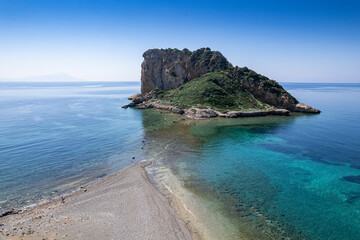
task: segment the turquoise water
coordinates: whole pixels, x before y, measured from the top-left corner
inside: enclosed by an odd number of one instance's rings
[[[23,206],[58,195],[95,179],[109,174],[130,164],[134,155],[135,161],[143,157],[141,150],[143,135],[142,127],[143,121],[141,112],[130,109],[125,110],[120,107],[129,101],[125,99],[138,90],[141,84],[135,83],[95,83],[0,83],[0,208],[0,212],[10,208]]]
[[[0,83],[0,210],[21,206],[60,194],[95,179],[109,174],[143,158],[157,158],[172,169],[173,173],[181,179],[186,187],[200,196],[218,200],[223,205],[219,208],[235,225],[244,223],[255,226],[259,232],[271,223],[272,232],[287,232],[281,236],[302,239],[360,239],[360,84],[284,84],[285,88],[303,102],[322,110],[321,115],[296,114],[291,117],[274,117],[185,122],[174,116],[150,110],[144,111],[120,108],[127,102],[126,97],[139,91],[139,84],[135,83],[25,83]]]
[[[257,231],[262,231],[270,228],[270,237],[262,236],[257,238],[266,239],[278,239],[285,236],[294,239],[360,239],[360,129],[359,125],[360,113],[360,84],[345,85],[337,84],[283,84],[291,93],[304,102],[322,110],[321,115],[296,114],[292,117],[269,117],[263,118],[219,120],[198,122],[188,130],[199,139],[192,142],[187,139],[185,144],[179,144],[179,139],[172,139],[178,149],[171,149],[163,161],[182,179],[185,187],[196,193],[202,198],[215,199],[224,205],[218,209],[240,226],[244,222]],[[169,130],[167,135],[171,136],[183,130]],[[151,134],[160,141],[156,134]]]

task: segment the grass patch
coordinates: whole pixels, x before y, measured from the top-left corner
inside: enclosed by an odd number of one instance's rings
[[[236,79],[227,71],[222,71],[220,72],[214,72],[208,73],[181,86],[175,89],[165,91],[156,89],[157,95],[157,99],[161,102],[183,108],[189,108],[194,106],[201,107],[210,107],[219,111],[236,110],[264,109],[270,106],[258,100],[251,94],[245,90],[241,89],[240,81]]]

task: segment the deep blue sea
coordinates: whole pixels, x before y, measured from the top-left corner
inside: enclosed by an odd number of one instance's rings
[[[195,193],[224,203],[220,210],[236,224],[245,221],[262,229],[267,224],[276,229],[288,231],[290,237],[302,239],[360,239],[360,84],[310,84],[284,83],[283,86],[299,100],[321,110],[321,115],[295,114],[290,117],[273,117],[234,119],[221,119],[183,124],[177,122],[177,117],[152,110],[121,109],[128,96],[139,91],[140,84],[131,82],[93,83],[0,83],[0,211],[13,207],[19,207],[58,195],[95,179],[112,173],[138,160],[157,157],[176,174],[186,187]]]

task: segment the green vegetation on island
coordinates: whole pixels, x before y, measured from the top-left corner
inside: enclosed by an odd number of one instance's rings
[[[160,102],[176,106],[180,108],[189,108],[194,106],[199,107],[209,107],[220,111],[233,110],[265,109],[270,108],[270,105],[264,103],[255,98],[252,94],[245,90],[240,88],[238,81],[234,81],[232,74],[227,71],[217,71],[205,74],[198,78],[194,79],[175,89],[167,90],[156,89],[154,90],[157,94],[157,98]]]

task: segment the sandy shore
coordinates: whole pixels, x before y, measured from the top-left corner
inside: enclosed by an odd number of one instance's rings
[[[176,213],[174,208],[170,204],[169,200],[160,193],[150,182],[144,168],[150,162],[142,162],[133,165],[115,174],[90,184],[83,188],[65,197],[64,202],[60,199],[44,204],[18,214],[10,215],[0,218],[0,239],[45,239],[49,240],[58,239],[131,239],[191,239],[192,235],[189,229]]]

